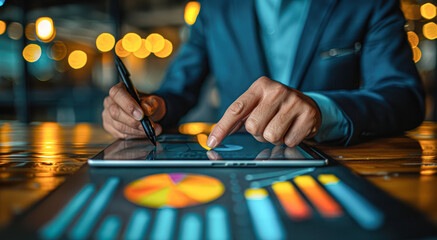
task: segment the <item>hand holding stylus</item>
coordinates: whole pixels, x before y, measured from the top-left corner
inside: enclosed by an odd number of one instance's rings
[[[122,83],[118,83],[111,88],[109,92],[109,96],[106,97],[104,101],[104,110],[102,114],[103,124],[105,130],[115,137],[125,139],[140,138],[147,137],[141,125],[141,121],[144,116],[148,116],[154,127],[156,135],[161,134],[162,128],[160,125],[152,122],[161,120],[165,114],[165,103],[163,99],[155,95],[149,95],[138,93],[141,103],[139,106],[135,100],[131,97]]]

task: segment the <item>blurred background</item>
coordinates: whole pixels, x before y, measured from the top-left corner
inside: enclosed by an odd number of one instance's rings
[[[97,0],[91,1],[73,0],[0,0],[0,120],[18,120],[23,122],[44,121],[54,121],[62,123],[90,122],[97,123],[101,122],[102,103],[110,87],[118,82],[112,54],[114,50],[122,59],[131,73],[131,78],[139,90],[151,93],[158,88],[167,67],[183,42],[187,40],[191,26],[195,21],[201,6],[197,1],[169,0]],[[401,0],[401,7],[407,20],[405,28],[414,54],[413,58],[416,63],[427,91],[427,120],[437,120],[436,100],[437,66],[437,46],[436,1]],[[183,121],[216,121],[215,110],[220,102],[211,78],[204,87],[200,103]]]

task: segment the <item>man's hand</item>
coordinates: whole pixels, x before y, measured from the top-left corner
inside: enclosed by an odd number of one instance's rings
[[[102,113],[103,125],[106,131],[116,138],[128,139],[135,138],[140,138],[147,137],[140,121],[143,119],[144,115],[148,116],[154,126],[156,135],[159,135],[162,131],[162,127],[158,124],[152,122],[155,121],[159,121],[164,117],[166,109],[164,100],[160,97],[153,95],[140,94],[141,106],[138,105],[135,100],[131,97],[122,83],[118,83],[112,87],[109,92],[109,96],[104,99],[104,110]]]
[[[247,131],[253,135],[259,142],[270,142],[276,145],[280,145],[284,143],[289,147],[295,147],[303,140],[314,136],[321,124],[321,115],[316,103],[309,97],[297,90],[288,87],[278,82],[272,80],[266,77],[261,77],[251,85],[251,87],[234,102],[229,107],[221,119],[214,128],[209,136],[207,144],[209,147],[214,148],[220,144],[226,136],[237,130],[244,124]]]

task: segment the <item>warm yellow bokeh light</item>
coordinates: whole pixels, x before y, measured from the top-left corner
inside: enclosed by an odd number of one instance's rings
[[[431,3],[424,3],[420,8],[420,12],[423,17],[427,19],[431,19],[435,17],[436,15],[436,6]]]
[[[50,51],[48,51],[49,57],[52,59],[59,61],[63,59],[66,55],[67,53],[67,49],[66,45],[62,42],[60,41],[55,41],[53,45],[51,47]]]
[[[138,50],[140,47],[142,43],[142,39],[141,38],[138,34],[134,33],[129,33],[125,35],[122,40],[122,45],[125,50],[130,52],[134,52]]]
[[[165,43],[165,40],[163,36],[157,33],[151,33],[146,39],[145,45],[147,50],[154,53],[157,52],[161,51],[164,47]]]
[[[96,48],[102,52],[106,52],[111,51],[115,44],[115,40],[114,36],[109,33],[103,33],[99,35],[96,40]]]
[[[4,21],[0,20],[0,34],[1,36],[4,32],[5,34],[6,28],[6,23]]]
[[[17,22],[13,22],[9,24],[7,31],[8,36],[12,39],[17,40],[21,38],[23,34],[23,28],[22,24],[21,24]]]
[[[437,24],[433,23],[435,22],[429,22],[431,23],[426,23],[423,27],[423,35],[427,38],[431,40],[432,40],[437,38]]]
[[[407,32],[408,42],[409,40],[409,42],[412,47],[416,47],[419,43],[419,39],[418,35],[414,32],[412,31],[411,31]]]
[[[165,42],[164,47],[161,51],[153,53],[158,57],[161,58],[165,58],[169,56],[172,53],[173,49],[173,45],[172,44],[169,40],[165,39]]]
[[[130,55],[130,52],[124,49],[122,45],[122,40],[120,40],[116,43],[115,47],[115,51],[117,56],[122,57],[126,57]]]
[[[74,141],[73,140],[73,145],[78,146],[84,146],[89,142],[91,135],[91,128],[90,124],[84,123],[78,123],[74,128],[74,133],[73,137]],[[79,150],[81,149],[76,149]]]
[[[69,54],[68,61],[69,65],[74,69],[79,69],[85,66],[85,65],[87,61],[87,54],[84,52],[80,50],[76,50]]]
[[[412,48],[413,54],[413,59],[416,64],[421,58],[421,54],[422,55],[421,51],[418,47],[414,47]]]
[[[35,131],[38,133],[33,140],[35,144],[36,151],[39,158],[45,162],[50,162],[55,163],[53,162],[59,161],[60,156],[59,155],[60,151],[61,151],[59,142],[61,138],[61,128],[58,123],[50,122],[45,122],[41,124],[36,126],[35,127]]]
[[[28,44],[23,50],[22,54],[24,59],[29,62],[34,62],[38,60],[41,56],[41,48],[39,45],[33,44]]]
[[[54,24],[52,19],[48,17],[41,17],[37,19],[35,24],[36,30],[37,38],[44,42],[48,42],[52,40],[54,38],[55,32]]]
[[[12,128],[10,123],[6,122],[4,122],[0,127],[0,153],[5,154],[10,154],[11,148],[13,146],[11,137],[13,133]]]
[[[26,25],[25,30],[25,35],[28,40],[35,41],[36,39],[35,27],[35,23],[30,23]]]
[[[215,125],[216,124],[211,123],[197,122],[191,122],[189,123],[185,123],[180,125],[178,129],[178,130],[181,134],[190,135],[197,135],[201,133],[208,134],[210,133]]]
[[[142,39],[142,43],[139,49],[133,53],[136,57],[141,58],[145,58],[149,56],[151,52],[146,49],[145,44],[145,39]]]
[[[193,25],[195,22],[200,11],[200,3],[195,1],[191,1],[187,3],[185,8],[184,15],[185,22],[189,25]]]

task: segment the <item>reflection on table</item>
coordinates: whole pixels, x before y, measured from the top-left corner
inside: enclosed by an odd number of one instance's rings
[[[1,122],[0,127],[0,203],[0,227],[9,223],[12,217],[26,209],[65,181],[66,177],[79,169],[86,161],[90,157],[100,151],[110,143],[115,140],[100,127],[87,124],[67,125],[62,125],[55,123],[35,123],[28,126],[13,122]],[[437,182],[437,123],[425,122],[422,126],[402,136],[378,139],[347,148],[335,146],[319,145],[309,142],[322,150],[395,197],[414,206],[426,214],[437,223]],[[193,134],[207,134],[211,125],[193,125],[191,131],[185,124],[185,130]]]

